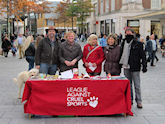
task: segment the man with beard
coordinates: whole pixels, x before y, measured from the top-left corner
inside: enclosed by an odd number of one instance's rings
[[[48,74],[52,75],[56,74],[57,68],[59,64],[59,59],[58,55],[59,49],[59,43],[57,39],[55,37],[56,32],[53,26],[50,26],[48,29],[48,33],[46,38],[45,38],[40,41],[36,51],[35,58],[35,60],[36,68],[39,69],[40,73]]]
[[[133,92],[132,83],[134,83],[135,91],[135,98],[137,105],[138,108],[142,108],[141,90],[140,85],[140,77],[141,63],[142,65],[142,71],[145,72],[147,71],[147,64],[146,59],[145,52],[143,48],[143,44],[141,42],[137,41],[135,37],[134,36],[134,32],[133,30],[129,28],[130,29],[126,29],[125,34],[126,34],[125,38],[122,43],[121,46],[122,55],[120,61],[120,65],[121,63],[124,70],[124,74],[128,79],[130,81],[131,91],[131,101],[133,105]]]

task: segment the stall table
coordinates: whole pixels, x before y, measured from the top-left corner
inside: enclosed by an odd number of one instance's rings
[[[26,81],[23,95],[22,102],[24,102],[24,113],[26,113],[34,115],[68,115],[83,116],[106,115],[119,114],[124,113],[128,115],[134,115],[131,111],[131,106],[130,85],[129,80],[125,79],[117,80],[96,80],[84,79],[50,80],[37,80],[31,79],[31,80]]]

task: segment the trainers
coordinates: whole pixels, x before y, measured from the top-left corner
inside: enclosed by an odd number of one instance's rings
[[[139,103],[137,104],[137,108],[141,108],[139,109],[143,108],[142,104],[140,103]]]

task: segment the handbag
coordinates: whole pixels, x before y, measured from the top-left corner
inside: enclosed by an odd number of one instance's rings
[[[0,47],[0,55],[3,55],[3,51]]]

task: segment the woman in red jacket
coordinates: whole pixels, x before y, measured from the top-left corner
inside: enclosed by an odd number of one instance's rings
[[[99,46],[98,45],[98,38],[95,34],[91,34],[88,39],[88,43],[84,46],[83,55],[83,59],[82,59],[87,72],[90,76],[94,76],[102,74],[101,73],[102,63],[104,60],[104,54],[103,49]]]

